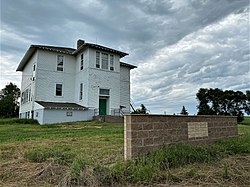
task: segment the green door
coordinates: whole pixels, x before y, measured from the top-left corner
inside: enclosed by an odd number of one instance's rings
[[[106,99],[99,99],[99,115],[106,115]]]

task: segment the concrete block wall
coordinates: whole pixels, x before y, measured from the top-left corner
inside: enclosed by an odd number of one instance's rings
[[[101,122],[116,123],[123,123],[124,120],[122,116],[113,116],[107,115],[105,116],[95,116],[94,115],[93,120],[97,120]]]
[[[130,159],[134,157],[146,154],[168,144],[178,143],[201,144],[212,143],[218,140],[225,138],[233,138],[238,136],[237,125],[237,118],[229,116],[187,116],[153,115],[126,115],[124,118],[124,153],[125,159]]]

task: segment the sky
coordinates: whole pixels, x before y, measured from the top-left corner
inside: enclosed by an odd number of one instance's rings
[[[18,64],[31,44],[39,44],[69,47],[76,47],[76,40],[82,39],[90,43],[95,43],[126,52],[130,55],[120,60],[124,62],[135,65],[139,67],[131,71],[131,101],[136,109],[143,103],[152,114],[179,114],[183,105],[190,114],[196,114],[198,102],[196,98],[196,94],[200,88],[219,88],[225,90],[239,90],[244,92],[250,89],[250,0],[122,0],[44,0],[40,1],[30,0],[0,0],[1,9],[0,50],[0,89],[4,88],[6,84],[12,82],[21,87],[21,73],[16,71]]]

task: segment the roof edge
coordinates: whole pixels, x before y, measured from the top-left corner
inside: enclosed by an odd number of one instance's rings
[[[138,67],[124,62],[120,62],[120,65],[123,66],[127,67],[131,69],[137,68]]]

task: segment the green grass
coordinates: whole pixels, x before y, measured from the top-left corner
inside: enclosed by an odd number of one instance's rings
[[[14,158],[21,154],[28,160],[36,162],[42,162],[51,159],[57,160],[59,162],[63,162],[68,161],[69,166],[73,162],[74,158],[79,155],[87,159],[91,158],[96,162],[106,164],[114,162],[123,158],[123,124],[113,124],[101,123],[93,121],[94,122],[83,122],[69,123],[50,125],[20,124],[4,124],[0,125],[0,160],[9,160]],[[72,158],[70,160],[66,157]]]
[[[250,127],[250,116],[245,116],[244,119],[240,124],[245,125],[249,125]]]
[[[94,184],[106,185],[147,184],[167,180],[177,182],[181,180],[171,169],[178,168],[193,164],[209,164],[231,155],[250,155],[250,125],[247,125],[247,117],[244,122],[238,126],[238,130],[241,135],[238,139],[224,140],[212,145],[202,146],[180,145],[172,145],[164,149],[161,149],[142,157],[126,162],[123,161],[123,124],[116,124],[100,123],[96,121],[69,123],[50,125],[27,124],[23,124],[18,121],[4,119],[0,119],[0,164],[13,163],[13,161],[21,159],[23,163],[35,163],[39,164],[50,163],[55,163],[57,166],[66,167],[69,177],[67,183],[75,185],[85,185],[90,186]],[[185,175],[190,178],[198,176],[199,174],[196,168],[192,168],[186,171]],[[224,163],[222,175],[226,180],[230,175],[230,169],[228,165]]]

